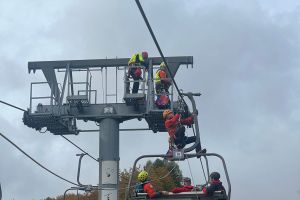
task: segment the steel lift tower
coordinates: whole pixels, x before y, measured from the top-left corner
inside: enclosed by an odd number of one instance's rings
[[[138,93],[134,94],[129,94],[125,86],[135,81],[126,79],[129,58],[111,59],[79,60],[51,61],[29,62],[28,67],[29,73],[33,71],[41,70],[46,79],[46,82],[35,82],[31,83],[30,94],[30,108],[24,113],[23,120],[24,124],[39,131],[46,128],[47,130],[55,135],[65,135],[72,134],[76,135],[86,130],[79,129],[77,125],[78,120],[99,122],[99,183],[98,190],[100,193],[99,200],[113,200],[118,199],[119,146],[119,126],[122,122],[133,119],[145,119],[148,124],[148,129],[154,132],[160,131],[161,132],[166,131],[164,127],[162,116],[163,110],[156,107],[155,102],[156,95],[154,85],[153,71],[163,60],[158,57],[151,57],[149,60],[149,67],[148,72],[143,71],[143,77],[140,81],[140,89]],[[190,56],[186,57],[165,57],[170,69],[169,75],[174,77],[180,65],[193,65],[193,57]],[[36,86],[45,84],[49,86],[49,95],[45,96],[35,96],[33,91]],[[176,111],[178,104],[174,99],[173,87],[171,85],[171,91],[169,95],[171,102],[170,108]],[[105,76],[101,77],[102,80],[96,79],[96,84],[92,84],[92,74],[98,71],[105,72]],[[124,84],[124,94],[120,103],[118,97],[118,87],[120,79]],[[115,93],[107,93],[108,81],[115,82]],[[105,91],[99,92],[96,88],[103,79],[106,82]],[[75,81],[76,77],[74,74],[84,77],[85,81]],[[62,82],[58,82],[57,73],[61,74]],[[99,96],[106,100],[98,104]]]

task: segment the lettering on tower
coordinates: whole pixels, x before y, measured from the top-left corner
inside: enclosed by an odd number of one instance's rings
[[[112,105],[108,105],[103,108],[103,113],[106,114],[115,114],[116,112],[113,106]]]

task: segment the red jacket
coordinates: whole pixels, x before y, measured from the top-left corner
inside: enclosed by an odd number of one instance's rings
[[[177,127],[179,124],[186,125],[192,124],[193,122],[193,116],[191,115],[190,117],[183,119],[179,120],[180,114],[175,114],[173,118],[169,119],[166,119],[165,124],[165,126],[169,134],[169,136],[173,138],[175,134]]]
[[[174,193],[189,192],[193,190],[194,187],[191,185],[184,185],[184,186],[175,188],[171,191]]]
[[[153,186],[149,181],[148,183],[144,184],[143,188],[144,192],[146,192],[150,198],[152,198],[156,196],[157,195],[157,191],[156,193]]]

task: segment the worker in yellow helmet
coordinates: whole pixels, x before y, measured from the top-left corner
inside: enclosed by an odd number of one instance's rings
[[[140,186],[140,190],[139,188],[138,193],[147,193],[147,194],[150,199],[157,198],[158,198],[164,195],[168,195],[170,193],[166,191],[164,191],[156,192],[153,186],[149,180],[148,177],[148,172],[147,172],[143,170],[138,175],[138,180],[141,182],[138,185]]]
[[[139,80],[142,79],[142,71],[141,66],[145,67],[147,71],[148,67],[148,53],[145,51],[141,53],[142,54],[137,53],[132,56],[128,63],[129,68],[127,76],[127,79],[132,78],[134,81],[133,86],[132,93],[137,93],[139,89]],[[129,92],[129,90],[130,84],[128,83],[126,87],[127,92]]]
[[[156,71],[155,76],[155,88],[157,96],[157,98],[155,102],[156,106],[161,109],[165,109],[170,108],[170,100],[168,95],[169,93],[169,91],[168,91],[171,84],[171,80],[168,78],[168,74],[166,70],[166,66],[164,62],[163,61],[160,65],[159,69]]]
[[[164,93],[169,93],[169,91],[168,90],[171,84],[171,82],[169,78],[166,70],[166,66],[164,62],[163,61],[160,65],[159,69],[156,71],[155,76],[155,86],[156,92],[158,96]]]
[[[145,51],[141,53],[142,54],[137,53],[132,56],[128,63],[129,66],[133,64],[139,64],[143,66],[148,67],[148,52]]]

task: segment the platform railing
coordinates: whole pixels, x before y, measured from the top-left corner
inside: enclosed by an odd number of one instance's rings
[[[38,85],[49,84],[48,82],[32,82],[30,86],[30,102],[29,113],[32,113],[32,108],[33,100],[42,99],[49,99],[50,102],[49,102],[52,108],[52,105],[57,105],[58,102],[55,99],[54,94],[56,94],[56,92],[54,92],[52,88],[54,87],[50,87],[50,96],[33,96],[33,87],[34,85]],[[54,110],[51,110],[51,114],[53,111]]]
[[[131,94],[130,89],[130,83],[134,83],[137,82],[142,83],[139,86],[138,93],[143,94],[145,94],[147,90],[146,86],[147,84],[146,75],[146,71],[144,66],[138,65],[132,65],[124,67],[124,97],[127,94]],[[133,68],[141,68],[142,72],[142,75],[141,80],[133,80],[133,79],[131,76],[130,78],[128,74],[128,70],[129,70]],[[130,80],[131,78],[132,80]]]

